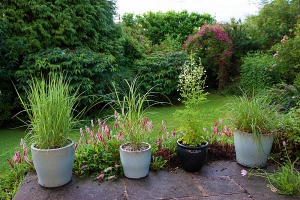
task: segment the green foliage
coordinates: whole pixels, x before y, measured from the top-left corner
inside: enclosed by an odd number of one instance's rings
[[[29,137],[31,143],[35,145],[36,148],[45,149],[52,149],[66,146],[69,142],[67,139],[75,124],[75,118],[74,113],[78,100],[79,95],[77,90],[72,94],[69,87],[69,82],[65,81],[62,74],[50,73],[48,80],[43,78],[40,80],[36,78],[32,78],[29,88],[26,92],[27,99],[24,99],[18,94],[22,105],[29,118],[30,122],[23,122],[28,126],[30,131],[27,136]]]
[[[0,126],[1,126],[3,122],[8,120],[11,116],[11,112],[15,107],[16,109],[16,104],[12,102],[14,102],[14,89],[11,83],[11,79],[13,76],[13,69],[18,61],[18,59],[14,53],[13,46],[15,46],[11,44],[7,44],[6,41],[9,37],[8,32],[8,23],[6,18],[1,16],[0,21],[0,78],[1,82],[0,87]],[[15,41],[15,43],[18,43],[21,50],[22,46],[22,45],[20,41]]]
[[[298,108],[291,108],[289,112],[285,114],[283,118],[280,122],[281,133],[278,140],[281,141],[286,141],[287,146],[286,147],[288,155],[292,158],[295,158],[300,159],[300,124],[299,120],[300,116],[300,109]]]
[[[15,154],[12,158],[12,160],[8,159],[6,160],[8,161],[7,165],[10,165],[10,169],[8,173],[4,173],[6,174],[0,178],[0,199],[13,199],[14,196],[18,190],[25,177],[27,173],[28,172],[33,169],[33,165],[31,160],[29,158],[28,153],[28,149],[24,140],[22,138],[20,144],[21,148],[17,148],[20,150],[17,150]]]
[[[273,54],[275,55],[277,62],[278,67],[280,71],[286,82],[291,83],[295,77],[295,73],[296,74],[300,72],[300,60],[299,56],[300,52],[300,19],[296,26],[294,31],[295,37],[291,37],[291,38],[286,35],[282,38],[280,43],[278,43],[271,48],[271,49],[277,53]]]
[[[283,107],[286,109],[296,106],[296,101],[298,96],[300,95],[299,90],[295,89],[297,88],[292,85],[289,85],[283,82],[281,83],[275,84],[271,87],[265,90],[264,90],[271,99],[271,102],[276,105],[277,105],[282,108]]]
[[[300,9],[298,4],[300,3],[296,0],[273,0],[273,1],[266,3],[260,10],[257,16],[251,16],[246,19],[245,24],[247,28],[248,35],[259,43],[262,49],[268,49],[272,46],[280,41],[284,35],[288,34],[292,30],[296,23],[299,17],[299,13]]]
[[[92,1],[79,0],[74,3],[64,0],[52,1],[40,0],[37,2],[33,0],[26,0],[12,1],[6,0],[1,3],[1,15],[5,16],[9,22],[8,29],[11,36],[9,40],[13,41],[22,39],[26,45],[26,51],[30,53],[35,53],[43,49],[54,47],[70,48],[72,49],[78,46],[83,46],[88,47],[94,51],[99,52],[107,52],[113,44],[114,29],[113,16],[115,13],[115,2],[106,0]]]
[[[28,163],[24,162],[21,163],[16,165],[15,164],[14,168],[11,168],[9,172],[5,176],[0,179],[0,199],[13,199],[14,196],[17,192],[27,173],[28,172],[32,169],[32,165],[28,165]]]
[[[164,160],[161,156],[158,157],[152,156],[152,161],[150,167],[151,170],[154,171],[160,170],[163,169],[166,164],[167,164],[168,160]]]
[[[46,78],[51,71],[64,71],[65,79],[69,80],[71,89],[78,89],[78,93],[84,93],[88,98],[83,99],[81,103],[85,106],[88,106],[94,102],[96,97],[92,95],[102,95],[108,92],[107,85],[113,78],[112,72],[117,71],[112,64],[115,60],[112,56],[94,52],[88,49],[80,48],[72,50],[56,48],[53,48],[33,54],[28,55],[25,59],[22,66],[16,72],[16,77],[18,81],[16,85],[18,89],[22,91],[28,89],[28,81],[33,77],[38,77],[42,74]]]
[[[267,87],[273,86],[271,85],[273,84],[280,83],[281,81],[281,77],[282,77],[275,58],[271,55],[259,51],[257,52],[248,53],[247,56],[243,57],[243,63],[240,69],[241,78],[240,82],[240,86],[245,92],[250,94],[254,91],[258,91]]]
[[[294,87],[298,90],[300,90],[300,73],[298,73],[295,78],[293,82],[294,83]]]
[[[234,145],[234,139],[232,131],[229,127],[223,124],[223,121],[220,117],[219,120],[214,120],[213,126],[211,128],[211,130],[210,130],[205,127],[204,126],[203,130],[205,133],[205,137],[206,139],[211,145],[214,144],[225,146],[227,145],[231,146]]]
[[[228,111],[228,117],[230,118],[232,127],[240,131],[254,134],[256,138],[260,138],[257,136],[260,134],[271,134],[278,129],[278,125],[279,117],[277,111],[275,107],[271,105],[270,97],[266,95],[254,95],[250,96],[245,93],[244,92],[242,96],[236,97],[236,101],[232,101],[227,103]]]
[[[219,80],[218,87],[219,90],[222,90],[225,86],[227,79],[227,70],[229,66],[229,62],[231,54],[232,54],[233,50],[232,42],[228,35],[225,31],[222,25],[216,23],[211,25],[205,23],[195,35],[189,36],[187,40],[184,41],[183,47],[187,53],[196,53],[202,60],[203,64],[208,72],[213,73],[209,76],[214,76]],[[213,81],[213,77],[208,77],[208,81]]]
[[[170,95],[176,92],[177,86],[178,74],[179,76],[181,66],[182,66],[186,59],[186,54],[183,52],[157,52],[145,57],[146,58],[135,61],[135,66],[137,73],[142,81],[142,87],[146,91],[155,86],[154,91],[160,93],[164,95]]]
[[[90,129],[87,125],[85,128],[85,134],[81,127],[80,132],[81,136],[78,142],[75,146],[76,148],[75,159],[73,167],[73,172],[77,175],[81,177],[87,177],[91,175],[93,176],[95,180],[100,180],[98,181],[115,179],[123,173],[120,160],[119,153],[119,149],[120,145],[124,142],[122,136],[112,133],[110,128],[105,122],[98,119],[96,126],[92,120]]]
[[[183,144],[193,146],[201,145],[204,141],[204,137],[199,128],[201,127],[201,116],[200,109],[201,105],[207,100],[207,92],[204,92],[205,85],[205,77],[206,79],[204,68],[201,63],[202,60],[196,61],[195,54],[191,54],[188,59],[184,64],[181,70],[179,77],[178,89],[184,105],[186,109],[180,110],[176,110],[174,114],[175,119],[179,121],[181,125],[181,129],[183,132],[183,136],[180,140]]]
[[[141,85],[138,81],[139,77],[135,77],[132,81],[125,80],[127,88],[123,89],[119,88],[112,82],[113,88],[112,94],[109,94],[108,98],[108,103],[115,112],[114,116],[116,120],[115,123],[117,126],[121,128],[126,140],[130,145],[133,151],[139,150],[143,146],[142,142],[147,142],[150,134],[153,128],[152,121],[149,121],[147,117],[145,117],[146,112],[151,106],[161,103],[151,99],[156,94],[152,91],[154,87],[150,88],[147,92],[143,93],[142,94],[140,89]]]
[[[289,156],[290,155],[287,150],[288,145],[284,142],[282,149],[284,151],[286,160],[283,164],[277,162],[278,166],[279,165],[278,169],[271,173],[272,172],[266,172],[265,170],[261,169],[251,169],[249,172],[248,177],[249,179],[252,175],[256,176],[260,176],[268,180],[269,184],[267,185],[272,191],[282,195],[291,195],[295,197],[300,197],[300,173],[295,167],[295,165],[298,160],[298,159],[292,162]]]
[[[238,70],[242,63],[242,57],[244,56],[250,51],[258,50],[259,47],[256,41],[251,38],[247,35],[247,25],[246,25],[239,20],[240,21],[235,21],[234,17],[229,23],[224,24],[224,29],[225,31],[229,36],[232,42],[233,48],[233,52],[230,59],[230,63],[231,67],[227,69],[227,74],[229,79],[234,79],[238,78],[239,75]]]
[[[65,74],[72,74],[72,81],[71,85],[75,87],[82,83],[80,92],[85,91],[91,91],[91,94],[104,93],[104,84],[102,84],[112,77],[111,71],[104,73],[103,68],[112,69],[111,62],[116,58],[122,65],[123,57],[123,50],[121,36],[121,29],[114,23],[113,18],[116,9],[114,1],[101,0],[97,1],[91,1],[79,0],[74,3],[73,1],[65,0],[50,1],[46,0],[21,0],[17,1],[5,0],[0,2],[0,10],[1,14],[0,19],[0,77],[1,81],[0,90],[0,112],[6,115],[1,115],[0,123],[10,117],[12,109],[19,110],[20,106],[16,100],[18,96],[14,93],[12,82],[16,83],[19,89],[28,87],[27,81],[30,76],[40,75],[39,69],[45,67],[51,69],[51,65],[58,65],[58,62],[62,63],[67,60],[65,64],[69,66],[67,71],[72,71]],[[90,56],[91,60],[87,57],[74,60],[66,55],[62,58],[57,55],[51,55],[50,62],[44,51],[48,51],[49,54],[55,54],[56,48],[74,50],[82,49],[80,55]],[[95,99],[86,99],[84,105],[90,104]],[[39,60],[42,67],[36,67],[35,60]],[[86,67],[92,67],[94,70],[86,69]],[[78,56],[73,51],[73,57]],[[43,72],[48,71],[43,68]],[[22,65],[21,70],[18,67]],[[56,59],[61,61],[56,62]]]
[[[179,138],[178,141],[179,142],[184,145],[191,146],[196,146],[205,145],[207,141],[204,132],[202,132],[201,127],[200,127],[198,122],[194,120],[190,119],[184,126],[184,128],[183,137]]]
[[[206,22],[210,24],[214,22],[214,18],[212,18],[210,14],[204,13],[205,14],[200,14],[192,12],[193,13],[189,13],[185,9],[184,11],[178,12],[173,11],[169,11],[165,13],[159,12],[155,13],[151,11],[147,12],[142,15],[137,15],[134,19],[134,15],[130,14],[122,18],[126,23],[126,24],[130,26],[134,24],[138,24],[144,35],[151,40],[153,44],[158,44],[165,40],[166,35],[168,35],[172,38],[177,40],[181,45],[188,35],[189,35],[193,32],[194,28],[200,27]]]

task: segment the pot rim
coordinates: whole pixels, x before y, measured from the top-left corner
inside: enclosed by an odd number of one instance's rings
[[[190,146],[181,144],[177,139],[177,144],[180,146],[185,148],[196,149],[207,147],[209,143],[208,142],[207,140],[206,143],[207,144],[196,146]]]
[[[56,151],[67,148],[76,144],[75,143],[73,140],[69,139],[66,139],[72,142],[71,143],[63,147],[51,149],[42,149],[34,147],[34,144],[31,144],[31,149],[37,151],[51,151],[49,150],[54,151]]]
[[[126,143],[120,145],[120,150],[124,151],[125,152],[140,152],[149,151],[147,150],[151,149],[151,145],[149,143],[145,142],[140,142],[143,144],[149,145],[148,146],[148,148],[143,150],[139,150],[133,151],[124,150],[122,147],[128,144],[130,144],[130,142],[126,142]]]
[[[252,132],[248,132],[242,131],[238,129],[235,129],[234,132],[235,134],[235,132],[247,134],[254,134]],[[274,133],[271,132],[267,134],[265,133],[266,134],[262,134],[260,133],[256,135],[266,136],[270,136],[274,137]]]

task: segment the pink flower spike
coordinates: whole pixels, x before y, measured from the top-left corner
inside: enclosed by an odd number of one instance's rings
[[[19,151],[17,151],[13,157],[14,158],[12,158],[14,162],[19,163],[21,163],[21,156]]]
[[[94,123],[92,119],[91,122],[91,126],[94,127]]]
[[[105,173],[113,169],[111,168],[113,167],[109,167],[105,169],[104,172]]]
[[[103,179],[104,175],[102,172],[98,177],[95,178],[101,182]]]
[[[78,147],[78,143],[76,142],[74,147],[75,149],[75,151]]]
[[[80,170],[82,170],[88,167],[88,165],[85,165],[81,167]]]
[[[26,144],[24,140],[21,138],[20,140],[20,144],[24,150],[25,147],[26,149]]]
[[[286,146],[286,142],[284,141],[282,142],[283,146]]]
[[[241,172],[242,176],[246,176],[248,172],[246,171],[248,170],[242,169]]]
[[[81,137],[84,137],[84,134],[82,128],[80,128],[80,131]]]
[[[176,129],[175,127],[172,131],[172,136],[175,137],[176,135]]]
[[[108,177],[107,180],[110,180],[115,178],[115,175]]]
[[[23,152],[24,154],[25,161],[29,164],[32,164],[32,161],[30,161],[27,154],[28,150],[28,148],[26,147]]]
[[[277,189],[275,187],[271,187],[271,191],[273,192],[277,192]]]
[[[219,124],[222,124],[222,120],[223,119],[219,118]]]

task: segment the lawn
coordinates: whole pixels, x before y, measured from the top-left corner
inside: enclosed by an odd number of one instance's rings
[[[1,147],[0,152],[0,177],[6,173],[9,169],[9,165],[6,160],[7,158],[11,159],[15,152],[18,148],[20,143],[20,138],[24,137],[26,133],[24,129],[12,129],[10,130],[0,130],[0,143]],[[225,119],[226,110],[224,106],[227,101],[235,99],[231,96],[227,97],[214,94],[210,94],[208,97],[208,102],[203,103],[203,117],[203,122],[202,126],[208,128],[212,126],[214,121],[222,118],[224,123],[226,124],[226,117]],[[162,107],[156,107],[149,109],[149,113],[148,115],[149,119],[153,121],[154,127],[154,131],[158,131],[161,127],[162,120],[164,120],[168,131],[172,131],[174,128],[178,128],[178,122],[174,120],[173,113],[178,109],[184,109],[183,105],[178,105],[174,106],[172,105]],[[71,138],[77,141],[80,136],[79,129],[71,134]]]

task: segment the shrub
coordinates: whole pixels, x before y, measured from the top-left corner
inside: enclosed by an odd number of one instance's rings
[[[228,35],[225,31],[222,25],[216,23],[212,25],[205,24],[200,28],[199,32],[194,35],[188,37],[188,39],[184,41],[183,47],[187,53],[196,53],[202,60],[203,65],[205,66],[206,70],[211,72],[212,76],[216,77],[219,81],[218,85],[218,89],[221,90],[225,87],[225,84],[227,79],[226,74],[231,54],[232,54],[233,50],[232,42]],[[207,80],[213,81],[210,76]]]
[[[280,109],[288,109],[295,106],[297,98],[300,95],[299,90],[295,89],[297,88],[292,85],[289,85],[283,82],[281,83],[275,84],[271,87],[263,91],[265,92],[270,96],[272,103],[273,103],[279,106]]]
[[[112,56],[98,53],[96,53],[88,49],[80,48],[74,50],[57,48],[54,48],[41,51],[35,54],[31,54],[25,58],[24,62],[15,75],[18,82],[16,85],[18,89],[23,90],[28,89],[28,81],[33,77],[40,77],[41,75],[47,77],[50,71],[62,71],[66,77],[65,78],[70,80],[70,85],[71,89],[79,89],[80,94],[84,92],[88,98],[83,99],[82,104],[86,106],[93,103],[96,99],[91,96],[97,94],[101,95],[108,92],[106,83],[110,82],[113,78],[113,72],[117,70],[113,65],[114,60]]]
[[[283,36],[283,37],[280,42],[273,46],[271,49],[276,52],[274,55],[277,61],[278,68],[280,73],[284,78],[287,83],[291,83],[294,79],[296,74],[300,72],[299,68],[300,66],[300,60],[299,56],[300,50],[300,22],[298,22],[297,25],[295,32],[295,37],[291,38],[287,35]]]
[[[267,87],[269,87],[273,85],[271,84],[280,83],[281,81],[281,77],[278,69],[276,64],[276,60],[274,59],[272,55],[263,53],[259,51],[256,52],[248,53],[247,56],[243,57],[243,63],[240,69],[241,78],[240,82],[240,86],[245,92],[250,94],[254,91],[258,91]]]
[[[300,119],[299,121],[300,113],[300,109],[298,108],[292,108],[286,115],[285,113],[283,120],[280,121],[280,128],[281,126],[280,134],[277,140],[276,148],[279,155],[277,155],[280,159],[284,158],[284,152],[281,151],[282,147],[282,143],[284,140],[287,145],[286,144],[286,149],[288,154],[290,158],[295,159],[300,159]]]
[[[92,175],[96,181],[97,178],[100,181],[110,179],[116,179],[122,172],[122,167],[120,167],[121,164],[119,156],[119,147],[122,143],[122,134],[114,135],[111,131],[110,126],[105,123],[107,122],[99,120],[98,118],[97,125],[95,125],[92,119],[91,124],[91,129],[87,125],[85,128],[85,134],[81,127],[80,132],[81,136],[79,140],[75,145],[76,151],[75,155],[75,159],[73,169],[74,173],[82,177],[86,177]]]
[[[144,59],[136,61],[135,66],[137,73],[142,81],[142,86],[144,89],[146,91],[155,86],[154,91],[160,93],[163,95],[170,95],[176,92],[178,76],[180,72],[182,66],[186,60],[186,54],[183,52],[158,52],[148,56]]]

